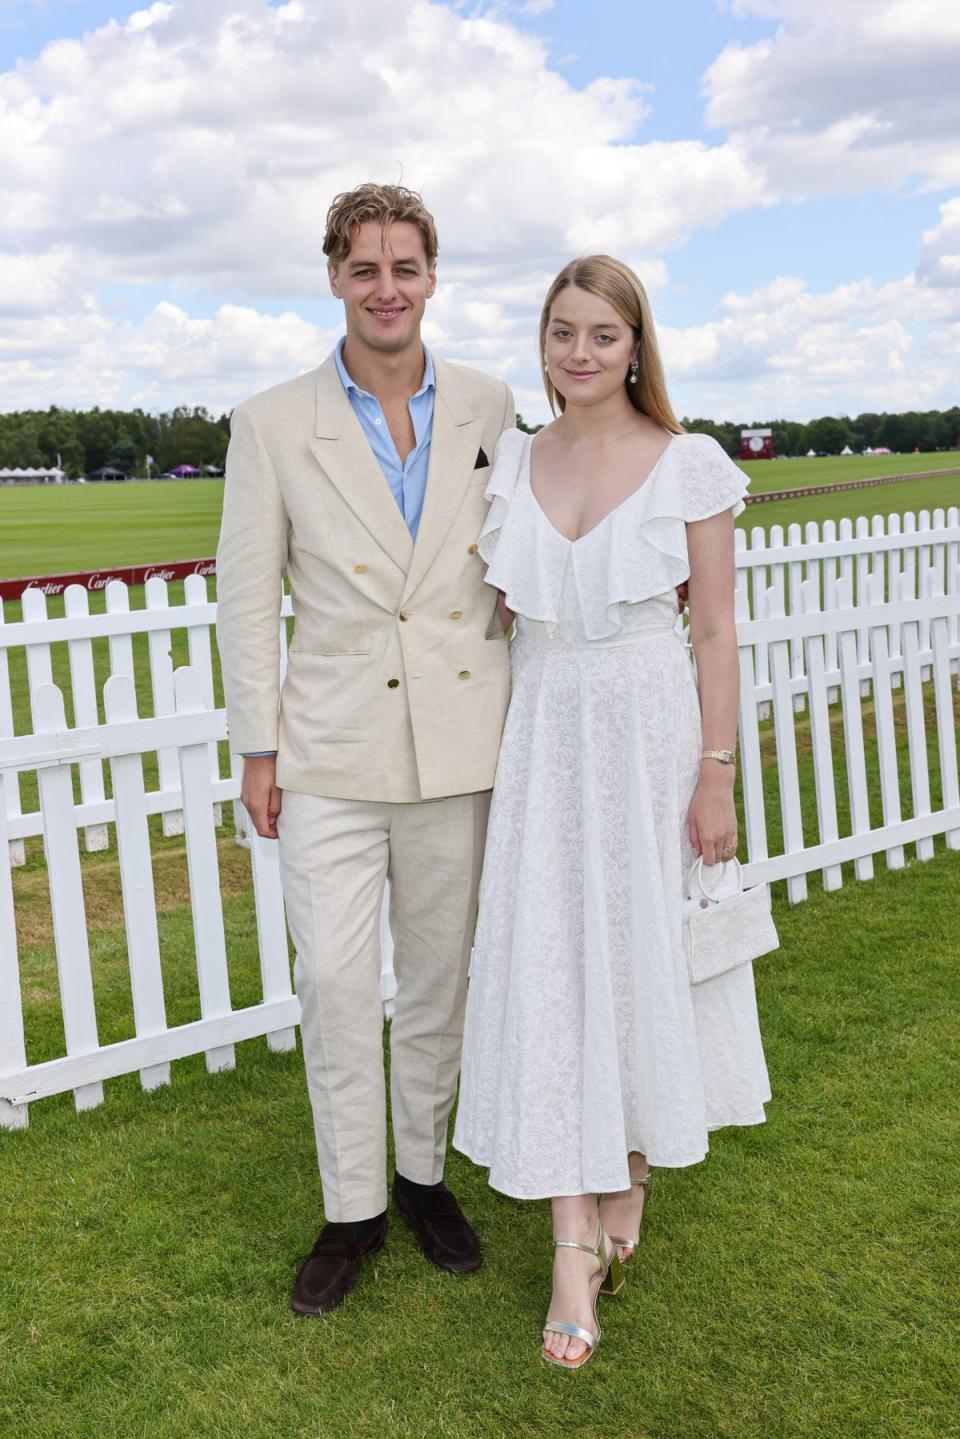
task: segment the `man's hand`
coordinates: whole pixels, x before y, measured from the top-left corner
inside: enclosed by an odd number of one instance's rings
[[[241,800],[258,835],[270,839],[278,839],[277,820],[281,812],[282,792],[276,785],[276,755],[244,757],[241,793]]]
[[[677,602],[679,614],[682,614],[685,607],[688,603],[689,596],[688,591],[688,584],[686,581],[676,587]]]

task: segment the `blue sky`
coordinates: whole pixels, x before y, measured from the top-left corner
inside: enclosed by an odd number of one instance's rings
[[[428,0],[357,0],[347,14],[318,0],[178,0],[141,7],[98,0],[0,0],[0,375],[5,405],[209,403],[214,409],[320,361],[339,329],[339,312],[327,294],[318,237],[331,193],[375,174],[420,186],[441,227],[441,282],[426,335],[434,349],[509,377],[525,414],[545,418],[532,341],[540,295],[557,267],[573,253],[610,249],[635,265],[649,286],[676,407],[685,413],[738,418],[957,404],[956,361],[960,351],[960,150],[951,77],[960,61],[960,20],[932,0],[737,0],[682,3],[432,3]]]

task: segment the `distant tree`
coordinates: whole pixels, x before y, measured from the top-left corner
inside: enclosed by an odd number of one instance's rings
[[[852,426],[847,418],[838,418],[827,416],[810,422],[807,428],[810,447],[819,452],[838,454],[848,445],[852,446],[851,442],[854,437]]]
[[[113,467],[127,474],[135,473],[145,457],[125,426],[120,426],[115,433],[111,448],[111,454],[108,463]]]
[[[222,467],[225,459],[228,436],[220,426],[210,420],[208,416],[183,412],[173,412],[180,417],[175,418],[161,434],[154,456],[161,471],[166,471],[180,464],[188,464],[198,467],[208,464]]]
[[[532,425],[528,425],[524,420],[521,414],[517,411],[516,416],[516,426],[522,431],[529,434],[534,434],[544,427],[542,424]]]

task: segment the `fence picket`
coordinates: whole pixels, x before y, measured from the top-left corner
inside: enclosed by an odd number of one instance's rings
[[[869,628],[869,649],[881,790],[882,808],[884,825],[894,825],[902,819],[895,726],[893,710],[888,633],[885,623]],[[898,844],[887,848],[886,853],[888,868],[902,868],[905,862],[904,847]],[[882,586],[879,580],[871,586],[871,599],[876,605],[883,602]],[[900,583],[909,585],[911,577],[903,576]]]
[[[942,784],[942,807],[946,810],[960,806],[960,785],[958,779],[957,739],[952,697],[950,670],[950,631],[948,618],[941,616],[931,622],[931,641],[933,677],[940,771]],[[960,849],[960,829],[947,829],[945,837],[947,849]],[[960,592],[960,563],[951,577],[952,593]],[[934,594],[938,596],[944,592],[944,576],[938,574],[934,578]]]
[[[222,907],[207,743],[184,745],[179,750],[185,838],[202,1018],[206,1020],[229,1016],[231,1008]],[[175,671],[174,679],[177,715],[202,713],[205,707],[201,681],[190,669],[181,667]],[[206,1050],[206,1064],[210,1072],[235,1067],[234,1045],[228,1044]]]
[[[153,710],[155,716],[175,714],[171,629],[149,630],[147,636]],[[179,765],[175,748],[158,750],[158,782],[160,790],[176,790],[179,784]],[[145,582],[146,608],[156,614],[170,609],[167,582],[154,575]],[[162,814],[162,829],[165,836],[180,835],[183,831],[182,810],[167,810]]]
[[[0,1076],[20,1071],[26,1066],[26,1054],[17,939],[11,868],[11,849],[3,790],[4,784],[12,776],[0,773]],[[0,1096],[0,1128],[19,1129],[27,1127],[29,1112],[27,1103],[15,1104]]]
[[[829,710],[825,677],[825,648],[823,635],[814,633],[806,637],[805,668],[809,683],[809,707],[816,804],[821,844],[831,843],[839,838]],[[803,613],[814,614],[821,611],[816,581],[808,579],[805,583],[802,597]],[[838,889],[842,883],[841,865],[830,865],[823,869],[824,890]]]
[[[15,732],[9,666],[8,647],[4,639],[5,620],[4,603],[0,598],[0,748],[6,739],[12,738]],[[19,773],[11,772],[4,775],[0,774],[0,807],[3,817],[5,834],[7,829],[6,821],[18,818],[22,813]],[[10,866],[22,866],[25,862],[25,841],[21,838],[8,837],[6,841]]]
[[[208,710],[215,708],[210,624],[202,617],[197,624],[188,624],[187,630],[189,665],[196,675],[204,705]],[[208,604],[207,581],[202,575],[190,575],[184,582],[185,605],[189,607],[205,608]],[[209,759],[211,779],[215,782],[220,778],[218,751],[216,744],[210,744]],[[223,821],[220,803],[214,805],[215,824],[219,825]]]
[[[838,637],[846,769],[852,836],[866,836],[871,831],[859,671],[858,638],[854,625],[854,600],[851,576],[846,576],[838,583],[837,592],[838,609],[850,612],[851,628],[841,630]],[[854,858],[854,872],[858,880],[870,880],[874,873],[872,856],[868,853]]]
[[[769,645],[773,711],[783,831],[784,854],[791,854],[804,848],[794,716],[790,683],[789,639],[775,639]],[[794,903],[802,901],[807,895],[806,873],[792,876],[787,880],[788,899]],[[783,593],[771,586],[766,599],[770,617],[782,617],[784,613]]]
[[[75,638],[67,641],[74,720],[74,727],[89,727],[98,725],[99,719],[92,642],[89,638]],[[83,801],[91,804],[104,801],[105,795],[102,764],[98,757],[79,761],[80,790]],[[89,614],[88,591],[80,585],[70,585],[64,592],[65,615],[71,619]],[[109,839],[108,826],[102,824],[85,826],[85,848],[89,853],[108,849]]]
[[[119,629],[110,633],[108,641],[110,671],[111,675],[123,675],[134,681],[135,677],[132,641],[132,633]],[[112,616],[123,616],[130,612],[128,585],[118,580],[112,580],[107,584],[105,592],[106,612]]]
[[[838,562],[836,554],[827,554],[821,562],[823,606],[824,611],[829,612],[836,608],[836,598],[838,575]],[[827,636],[826,649],[826,667],[832,674],[839,671],[839,655],[837,634],[831,631]],[[837,531],[836,522],[832,520],[825,520],[822,530],[822,542],[826,545],[835,546],[837,542]],[[840,699],[838,686],[832,686],[828,692],[828,703],[833,704]]]
[[[755,646],[743,643],[739,648],[740,674],[739,705],[739,764],[748,854],[755,859],[765,859],[768,854],[768,849],[759,730],[759,709],[756,698]],[[735,597],[738,620],[749,618],[748,600],[745,592],[741,591]]]
[[[804,583],[803,562],[793,559],[787,566],[787,590],[789,597],[789,613],[800,613],[802,606],[802,588]],[[795,679],[802,679],[804,675],[804,650],[802,638],[795,636],[790,642],[791,674]],[[802,546],[803,534],[800,524],[794,523],[787,527],[787,543],[791,548]],[[794,711],[801,712],[805,709],[806,697],[802,691],[793,695]]]
[[[929,769],[927,752],[922,670],[919,659],[920,643],[920,624],[916,621],[905,621],[901,626],[903,654],[903,682],[911,782],[912,809],[915,817],[931,814]],[[924,836],[916,841],[916,854],[918,861],[933,858],[934,848],[932,836]],[[902,601],[916,598],[911,590],[908,576],[901,576],[897,598]],[[933,577],[928,574],[928,588]]]
[[[160,956],[157,916],[141,754],[114,755],[110,761],[116,820],[116,832],[136,1034],[139,1038],[165,1033],[167,1026]],[[106,682],[104,699],[107,723],[118,724],[137,720],[138,716],[134,685],[126,676],[113,676]],[[170,1081],[170,1067],[169,1061],[140,1070],[142,1088],[149,1090]]]
[[[56,764],[38,769],[45,856],[49,882],[55,947],[67,1054],[71,1056],[95,1052],[99,1048],[77,831],[75,826],[71,768],[70,764]],[[67,728],[62,694],[53,684],[42,684],[30,694],[36,734],[54,737]],[[80,1085],[73,1091],[77,1110],[94,1107],[104,1100],[101,1082]]]

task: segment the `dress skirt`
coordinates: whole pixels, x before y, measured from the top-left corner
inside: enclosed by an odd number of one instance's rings
[[[691,662],[676,628],[673,592],[623,607],[619,630],[605,639],[586,639],[577,620],[575,588],[565,581],[557,626],[519,617],[512,647],[513,691],[493,793],[469,991],[455,1146],[490,1171],[490,1185],[511,1196],[529,1198],[616,1191],[628,1187],[628,1152],[641,1151],[653,1166],[686,1166],[704,1158],[712,1128],[762,1123],[769,1091],[750,965],[694,987],[688,980],[682,938],[684,879],[693,860],[686,821],[700,766],[700,712]]]

